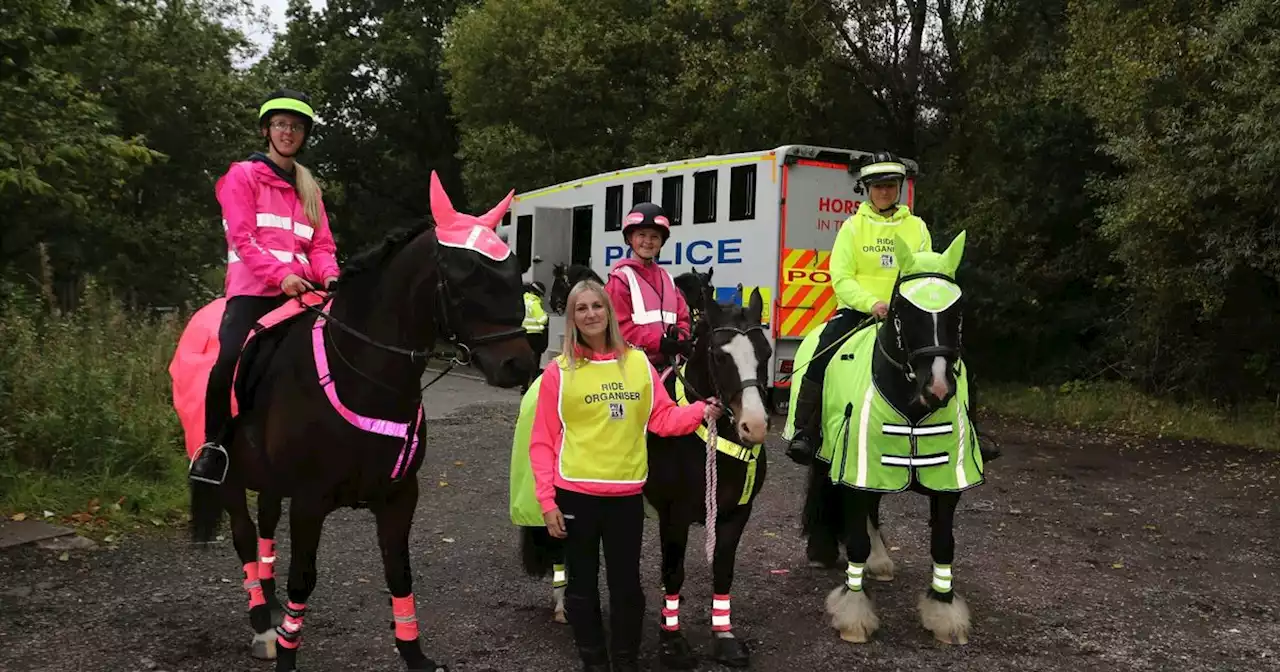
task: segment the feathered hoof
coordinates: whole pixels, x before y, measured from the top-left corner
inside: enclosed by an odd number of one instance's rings
[[[921,595],[918,606],[922,625],[932,632],[939,642],[950,645],[964,645],[968,643],[970,628],[970,612],[963,598],[954,592],[950,603],[930,597],[931,588]]]
[[[660,660],[667,669],[683,670],[694,669],[698,666],[697,658],[687,640],[680,631],[671,632],[661,629],[659,638],[660,648]]]
[[[828,594],[826,601],[827,613],[832,616],[831,625],[840,632],[841,640],[853,643],[866,643],[879,626],[879,622],[870,599],[864,591],[849,591],[846,586],[841,585]]]
[[[750,654],[745,642],[734,637],[715,637],[714,654],[716,660],[723,665],[733,668],[747,668],[750,664]]]
[[[564,609],[560,608],[555,610],[553,616],[553,621],[560,624],[568,624],[568,620]]]
[[[251,654],[253,658],[260,660],[273,660],[277,658],[276,639],[276,632],[273,630],[268,630],[254,636],[251,642]]]

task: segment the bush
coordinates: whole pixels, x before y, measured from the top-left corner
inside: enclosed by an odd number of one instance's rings
[[[133,500],[132,510],[169,507],[184,487],[185,458],[180,425],[173,409],[167,368],[182,326],[173,316],[155,317],[128,313],[116,299],[90,282],[77,309],[64,313],[48,309],[45,303],[16,287],[0,287],[0,303],[0,506],[11,509],[83,507],[91,497],[106,501]]]

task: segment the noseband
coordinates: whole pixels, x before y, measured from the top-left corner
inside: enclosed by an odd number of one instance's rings
[[[712,396],[718,396],[724,403],[724,411],[731,423],[736,424],[736,418],[729,403],[747,389],[755,388],[760,391],[762,403],[767,397],[765,387],[757,378],[751,378],[741,381],[740,385],[729,394],[725,393],[718,380],[715,372],[716,368],[710,354],[711,346],[708,342],[708,372],[712,389]],[[752,331],[763,331],[763,325],[756,325],[743,329],[725,326],[711,328],[711,334],[722,332],[738,334],[746,336]],[[706,399],[709,395],[703,395],[690,385],[687,379],[681,374],[679,364],[673,366],[673,370],[686,390],[696,395],[701,399]]]

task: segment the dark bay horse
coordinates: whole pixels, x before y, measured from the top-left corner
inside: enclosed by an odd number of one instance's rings
[[[859,329],[838,345],[825,380],[822,409],[823,443],[814,465],[830,488],[810,488],[804,516],[812,532],[844,540],[848,558],[845,582],[826,597],[826,610],[844,641],[865,643],[880,625],[863,585],[864,578],[891,580],[894,566],[884,549],[878,517],[882,495],[913,490],[930,498],[932,580],[918,602],[922,625],[944,643],[966,644],[971,623],[967,605],[953,587],[954,517],[962,492],[985,483],[984,467],[978,436],[970,419],[967,373],[962,357],[963,294],[954,277],[963,252],[963,231],[945,252],[913,252],[898,238],[894,249],[900,270],[885,321]],[[813,516],[824,508],[811,500],[826,491],[835,491],[837,515]]]
[[[338,507],[369,508],[374,515],[394,619],[395,646],[410,671],[443,672],[449,669],[425,657],[419,639],[407,542],[419,494],[417,473],[426,451],[420,383],[436,339],[449,340],[459,351],[458,360],[475,364],[490,385],[511,389],[528,379],[534,361],[520,324],[524,315],[518,261],[494,231],[513,196],[479,218],[455,212],[433,172],[431,190],[432,222],[392,235],[378,247],[355,258],[344,268],[338,288],[318,305],[255,337],[242,354],[236,387],[242,413],[232,422],[229,473],[221,486],[193,482],[191,496],[192,536],[198,543],[211,540],[224,509],[230,514],[234,547],[245,567],[255,657],[275,657],[277,672],[295,672],[307,600],[317,584],[316,555],[325,517]],[[247,505],[247,489],[261,493],[259,525],[264,542],[272,539],[282,498],[290,498],[291,556],[283,621],[273,633],[267,595],[275,586],[259,582],[258,542]]]
[[[552,312],[559,314],[564,314],[567,299],[570,289],[583,279],[592,279],[603,286],[605,282],[591,269],[587,266],[578,264],[568,265],[560,263],[553,266],[553,280],[548,299]]]

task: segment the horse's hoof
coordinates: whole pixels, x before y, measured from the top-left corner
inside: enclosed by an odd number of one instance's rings
[[[251,643],[251,654],[253,658],[260,660],[273,660],[277,658],[276,641],[276,634],[274,630],[270,630],[255,635]]]
[[[750,660],[749,650],[742,640],[732,637],[715,637],[715,657],[717,661],[726,666],[736,668],[745,668],[749,666]]]
[[[939,642],[950,646],[955,645],[960,646],[967,645],[968,641],[967,633],[959,632],[957,633],[951,633],[949,640],[935,633],[935,639]]]
[[[886,583],[894,581],[895,575],[891,572],[873,573],[868,571],[866,575],[869,579],[879,582],[884,582]]]
[[[680,631],[670,632],[665,630],[660,632],[660,659],[665,668],[682,670],[693,669],[697,668],[697,660],[691,647]]]
[[[840,636],[841,640],[852,643],[859,644],[867,643],[869,639],[868,635],[865,629],[861,628],[850,628],[852,629],[840,630]]]
[[[421,665],[408,668],[410,672],[449,672],[449,666],[442,664],[437,664],[430,660],[426,660]]]
[[[556,609],[553,616],[553,621],[557,623],[564,624],[568,624],[568,620],[566,616],[565,610],[561,609]]]

